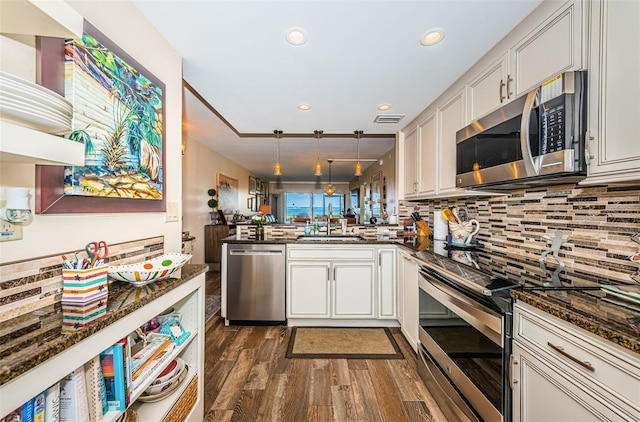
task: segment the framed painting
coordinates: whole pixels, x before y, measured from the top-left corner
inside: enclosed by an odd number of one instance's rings
[[[141,212],[166,211],[164,142],[165,138],[165,85],[152,74],[85,20],[82,39],[67,39],[64,44],[64,95],[73,105],[72,131],[68,138],[85,144],[85,166],[78,167],[36,166],[36,213]],[[40,64],[46,73],[47,66],[55,66],[49,61]]]
[[[267,196],[268,194],[268,182],[264,181],[261,181],[261,187],[260,192],[263,196]]]
[[[381,183],[382,175],[381,171],[378,171],[371,176],[371,184],[370,182],[371,190],[371,210],[372,216],[381,216],[381,209],[382,185]]]
[[[231,178],[220,173],[218,173],[218,208],[222,210],[227,215],[233,215],[238,208],[238,180]]]
[[[254,195],[256,192],[256,178],[252,176],[249,176],[249,189],[248,191],[249,195]]]
[[[255,178],[256,182],[256,185],[255,194],[259,194],[263,191],[261,191],[262,187],[262,183],[261,179],[257,178]]]

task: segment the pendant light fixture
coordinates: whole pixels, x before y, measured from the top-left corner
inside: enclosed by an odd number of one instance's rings
[[[277,151],[276,162],[274,166],[274,175],[278,176],[282,175],[280,162],[279,159],[280,154],[279,153],[279,148],[280,138],[282,134],[282,130],[274,130],[274,134],[276,135],[277,143]]]
[[[323,130],[314,130],[314,133],[316,137],[317,141],[317,161],[315,165],[315,170],[314,175],[316,176],[320,176],[322,175],[322,171],[321,164],[319,158],[319,140],[322,134],[323,134]]]
[[[332,196],[335,193],[336,189],[332,183],[331,170],[333,159],[328,159],[329,167],[329,184],[325,187],[324,191],[328,196]]]
[[[355,171],[354,175],[357,176],[361,176],[362,174],[362,167],[359,158],[359,142],[363,132],[362,130],[357,130],[353,132],[356,136],[357,140],[357,162],[355,167]]]

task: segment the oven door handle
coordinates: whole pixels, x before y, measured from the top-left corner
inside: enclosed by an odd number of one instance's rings
[[[501,347],[504,347],[502,317],[489,309],[450,288],[445,284],[439,283],[437,279],[431,282],[426,274],[422,273],[419,280],[419,287],[443,305],[451,310],[494,342]]]

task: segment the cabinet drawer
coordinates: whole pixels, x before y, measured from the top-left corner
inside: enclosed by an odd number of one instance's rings
[[[343,248],[332,246],[334,247],[328,247],[294,248],[288,247],[288,258],[296,260],[310,259],[317,260],[374,260],[375,254],[375,249],[370,247],[353,247]]]
[[[626,403],[632,412],[640,412],[640,360],[638,355],[620,349],[617,345],[600,338],[567,322],[522,303],[517,303],[514,312],[514,340],[541,352],[538,357],[550,364],[564,369],[570,376],[580,380],[606,395]]]

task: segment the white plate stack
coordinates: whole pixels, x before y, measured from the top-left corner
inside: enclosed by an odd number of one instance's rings
[[[68,100],[56,93],[44,87],[0,70],[0,119],[8,121],[39,131],[56,135],[65,135],[71,132],[72,104]]]

